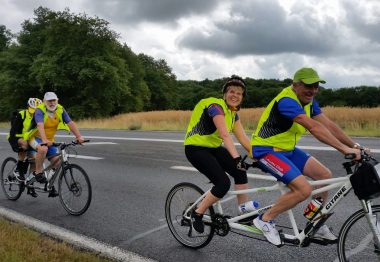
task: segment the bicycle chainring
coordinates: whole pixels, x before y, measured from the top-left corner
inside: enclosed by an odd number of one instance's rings
[[[229,233],[230,229],[227,219],[228,218],[219,214],[213,214],[211,220],[212,218],[212,225],[214,226],[215,232],[217,235],[221,236],[225,236]]]

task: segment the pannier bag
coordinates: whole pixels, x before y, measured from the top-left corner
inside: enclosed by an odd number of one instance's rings
[[[363,161],[354,173],[350,178],[351,183],[355,193],[360,200],[367,200],[375,198],[380,196],[380,163],[372,158],[368,161]]]

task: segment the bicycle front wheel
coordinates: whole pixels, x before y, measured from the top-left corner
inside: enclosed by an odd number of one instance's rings
[[[90,205],[92,197],[92,190],[89,178],[86,172],[79,166],[75,164],[69,164],[64,167],[59,178],[58,183],[58,190],[59,196],[61,203],[64,208],[69,214],[77,216],[81,215],[86,212]]]
[[[212,227],[210,223],[206,222],[205,225],[205,231],[201,234],[197,233],[192,227],[190,219],[189,220],[191,210],[185,214],[186,210],[205,192],[196,185],[189,183],[180,183],[172,188],[168,194],[165,205],[165,215],[168,226],[175,239],[183,245],[190,248],[197,249],[205,246],[212,240],[214,233],[214,227]],[[211,207],[204,213],[209,216],[213,215],[215,210]]]
[[[343,225],[339,235],[338,244],[338,255],[340,261],[364,261],[368,262],[375,261],[380,261],[380,248],[375,245],[372,232],[369,226],[364,210],[359,210],[349,217]],[[373,218],[376,219],[376,224],[380,231],[380,206],[372,206]]]
[[[23,184],[19,181],[16,178],[13,173],[13,172],[16,167],[17,160],[16,159],[12,157],[7,157],[2,164],[1,169],[1,185],[4,193],[7,198],[11,200],[17,200],[21,195],[23,190]]]

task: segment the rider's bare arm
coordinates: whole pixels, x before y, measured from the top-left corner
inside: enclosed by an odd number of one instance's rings
[[[312,118],[315,120],[316,120],[322,124],[330,131],[332,135],[336,137],[339,141],[347,146],[352,148],[355,147],[355,143],[351,138],[346,135],[340,127],[328,118],[325,114],[322,113]]]
[[[340,142],[324,125],[317,121],[309,117],[305,114],[301,114],[297,116],[292,120],[305,127],[313,136],[314,136],[320,141],[333,147],[339,151],[344,154],[349,154],[351,153],[356,154],[356,159],[360,159],[360,150],[352,148]]]
[[[79,143],[83,143],[84,142],[84,138],[81,135],[79,130],[73,120],[66,124],[68,125],[71,131],[75,136]]]
[[[234,127],[233,132],[235,136],[239,142],[245,149],[248,152],[250,152],[250,147],[251,149],[250,142],[250,141],[247,136],[245,132],[241,123],[240,119],[236,121]]]
[[[235,146],[232,138],[228,131],[226,124],[224,115],[217,115],[213,117],[213,121],[218,131],[220,136],[222,139],[224,143],[224,145],[233,158],[236,158],[240,156]]]

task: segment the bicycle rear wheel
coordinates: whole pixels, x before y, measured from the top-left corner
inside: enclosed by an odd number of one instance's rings
[[[184,217],[184,216],[189,217],[191,211],[185,214],[185,211],[205,192],[196,185],[189,183],[180,183],[173,187],[168,194],[165,205],[165,215],[168,226],[175,239],[183,245],[190,248],[197,249],[205,246],[212,240],[214,233],[214,227],[208,222],[205,223],[205,231],[201,234],[198,233],[192,228],[190,219]],[[209,216],[213,215],[215,210],[211,207],[204,213]]]
[[[380,248],[375,245],[373,238],[373,234],[366,219],[364,210],[359,210],[349,217],[343,225],[339,235],[338,242],[338,255],[340,261],[364,261],[368,262],[375,261],[380,261]],[[380,206],[372,206],[373,215],[376,220],[376,224],[380,230]]]
[[[58,190],[59,196],[61,203],[64,208],[69,214],[77,216],[81,215],[86,212],[90,205],[92,197],[92,190],[89,178],[86,172],[79,166],[75,164],[67,164],[64,168],[59,177],[58,184]]]
[[[13,173],[13,172],[16,167],[17,160],[16,159],[12,157],[7,157],[3,162],[1,168],[1,185],[4,193],[7,198],[11,200],[16,200],[21,196],[23,189],[23,184],[18,180],[16,178]]]

